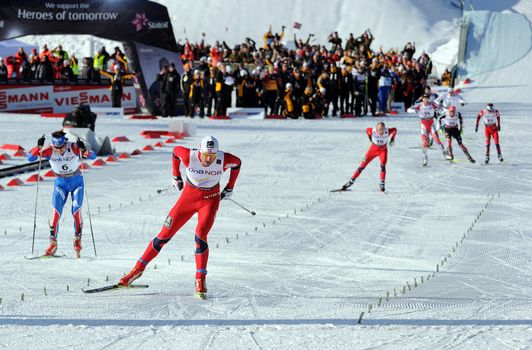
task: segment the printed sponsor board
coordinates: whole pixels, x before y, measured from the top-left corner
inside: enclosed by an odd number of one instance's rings
[[[66,85],[57,86],[47,85],[38,86],[0,85],[0,112],[39,113],[45,112],[60,113],[64,113],[71,112],[75,106],[81,103],[89,104],[92,107],[110,107],[111,103],[111,98],[109,89],[104,86],[88,86],[78,85],[74,86]],[[136,95],[135,90],[131,85],[124,88],[124,93],[122,97],[122,105],[126,112],[134,113],[136,110]]]
[[[123,118],[124,114],[124,108],[110,107],[91,107],[91,111],[97,115],[98,117],[115,118]]]
[[[265,111],[264,108],[248,108],[239,107],[235,108],[228,108],[227,111],[227,115],[232,119],[264,119],[265,115]]]

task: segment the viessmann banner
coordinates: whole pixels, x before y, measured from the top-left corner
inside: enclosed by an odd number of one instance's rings
[[[52,34],[89,34],[119,41],[132,41],[176,52],[177,47],[167,9],[162,5],[150,1],[140,0],[101,0],[79,1],[65,0],[57,1],[35,0],[1,0],[0,11],[0,41],[27,35]]]
[[[54,86],[50,85],[34,86],[28,86],[0,85],[0,112],[37,113],[64,113],[71,112],[75,106],[81,103],[89,104],[92,107],[109,107],[111,103],[111,98],[109,89],[104,86]],[[122,98],[122,105],[126,114],[133,113],[136,111],[136,95],[134,87],[130,86],[125,86]]]

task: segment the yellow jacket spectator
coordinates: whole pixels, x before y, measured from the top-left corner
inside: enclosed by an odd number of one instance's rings
[[[100,74],[110,78],[111,82],[110,88],[111,94],[112,103],[112,107],[121,107],[121,100],[123,92],[124,81],[127,79],[133,78],[135,74],[126,74],[122,73],[119,67],[115,67],[115,71],[114,74],[109,73],[105,71],[99,70]]]
[[[204,76],[200,71],[196,69],[193,73],[192,81],[190,85],[189,96],[189,112],[188,116],[193,118],[195,114],[196,108],[199,108],[200,116],[202,119],[204,116],[204,101],[205,103],[204,94],[205,85]]]
[[[190,86],[189,97],[191,100],[195,100],[200,98],[205,85],[203,80],[200,77],[200,72],[197,70],[195,70],[193,76],[193,80],[191,85]]]
[[[93,61],[93,65],[94,69],[101,71],[103,71],[104,64],[105,60],[105,55],[104,55],[99,52],[94,56]]]
[[[282,31],[280,35],[278,34],[273,35],[271,26],[270,24],[268,32],[266,32],[263,36],[264,43],[263,46],[264,49],[268,48],[268,46],[274,46],[272,45],[276,43],[274,42],[279,42],[283,39],[285,26],[282,26]]]
[[[125,72],[129,72],[127,58],[125,56],[117,55],[117,59],[120,64],[124,69]]]
[[[295,119],[299,117],[295,114],[295,107],[294,98],[292,95],[293,91],[293,87],[291,83],[287,83],[285,89],[285,91],[283,101],[282,115],[286,116],[287,117]]]
[[[446,68],[442,76],[441,81],[441,85],[444,86],[450,86],[451,84],[452,79],[452,75],[450,71]]]
[[[324,88],[329,88],[329,82],[330,84],[329,77],[329,73],[324,71],[318,78],[317,81],[317,85],[319,89]]]
[[[312,114],[312,102],[313,90],[311,85],[308,85],[305,89],[302,98],[302,107],[303,117],[306,119],[311,119],[315,117]]]
[[[70,64],[70,66],[72,69],[73,73],[76,77],[79,76],[79,69],[78,60],[75,56],[75,54],[72,54],[69,60]]]

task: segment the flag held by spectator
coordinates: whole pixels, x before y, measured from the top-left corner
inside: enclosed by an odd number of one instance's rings
[[[298,22],[294,22],[293,27],[294,28],[299,30],[302,26],[302,24]]]

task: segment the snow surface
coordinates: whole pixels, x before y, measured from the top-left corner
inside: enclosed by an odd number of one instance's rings
[[[80,288],[112,283],[131,268],[150,240],[157,234],[166,215],[180,193],[170,191],[157,195],[156,190],[169,186],[171,147],[165,147],[112,165],[88,170],[85,175],[98,258],[93,255],[86,201],[84,205],[84,247],[82,259],[25,260],[30,253],[36,184],[1,192],[0,245],[0,342],[4,348],[85,348],[89,349],[142,347],[168,349],[260,349],[385,348],[426,348],[525,349],[532,343],[531,296],[532,231],[530,227],[532,169],[528,133],[532,106],[523,104],[499,104],[503,118],[502,145],[506,163],[500,164],[493,158],[491,165],[469,164],[455,144],[458,164],[448,164],[437,150],[430,151],[430,167],[422,169],[418,119],[406,115],[384,120],[399,129],[396,144],[390,151],[387,173],[387,195],[378,192],[378,163],[372,162],[355,184],[352,192],[332,194],[327,191],[342,185],[358,164],[368,145],[363,129],[374,124],[376,119],[304,121],[197,121],[197,137],[184,139],[178,144],[195,147],[203,135],[217,135],[223,149],[242,157],[243,165],[233,199],[257,212],[255,218],[232,203],[224,201],[210,235],[209,300],[200,302],[192,297],[194,269],[193,257],[195,217],[172,239],[138,282],[151,285],[148,290],[124,290],[94,295],[83,295]],[[59,121],[30,116],[0,115],[2,143],[19,143],[29,148],[40,134],[59,128]],[[98,120],[96,129],[100,137],[125,135],[133,142],[115,145],[120,153],[156,143],[137,135],[144,129],[166,129],[167,121]],[[53,180],[40,183],[37,212],[36,250],[41,253],[46,247]],[[467,104],[464,141],[475,158],[483,160],[483,133],[474,134],[472,116],[483,106]],[[59,253],[72,257],[73,227],[68,203],[59,230]],[[365,312],[362,325],[356,325],[361,312]]]

